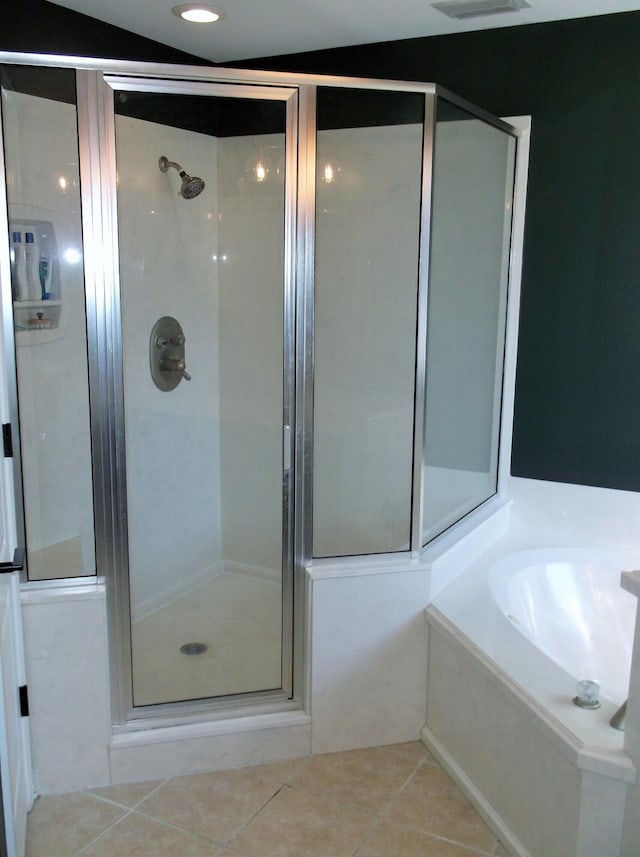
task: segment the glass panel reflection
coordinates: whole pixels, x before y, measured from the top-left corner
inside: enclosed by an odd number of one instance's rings
[[[28,576],[30,580],[94,575],[95,563],[84,281],[83,277],[75,82],[73,70],[4,66],[0,69],[11,254],[11,284],[13,301]]]
[[[313,554],[317,557],[407,550],[410,538],[415,354],[424,95],[413,93],[322,88],[318,92],[318,154],[315,335]]]
[[[116,94],[116,127],[121,298],[122,313],[134,705],[139,705],[279,689],[282,683],[282,547],[283,513],[282,484],[284,205],[285,104],[241,99],[121,92]],[[155,383],[150,370],[150,353],[165,348],[164,363],[170,386]],[[178,320],[182,332],[160,327],[149,341],[155,323],[168,317]],[[180,166],[162,169],[161,155]]]
[[[499,431],[514,168],[515,138],[438,98],[433,175],[433,198],[428,311],[424,452],[425,458],[423,524],[424,544],[496,492]]]

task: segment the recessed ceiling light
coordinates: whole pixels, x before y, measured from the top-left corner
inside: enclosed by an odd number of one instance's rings
[[[197,4],[184,4],[172,7],[173,14],[188,22],[195,23],[210,23],[215,22],[225,17],[226,13],[222,10],[209,5]]]

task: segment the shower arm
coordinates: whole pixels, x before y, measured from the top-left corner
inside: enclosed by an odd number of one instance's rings
[[[181,166],[178,162],[169,161],[166,156],[161,156],[159,159],[159,169],[164,173],[166,173],[170,167],[174,168],[179,174],[185,172]]]

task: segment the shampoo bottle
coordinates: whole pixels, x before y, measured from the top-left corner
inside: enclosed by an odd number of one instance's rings
[[[39,246],[35,241],[33,232],[26,232],[26,258],[28,289],[28,300],[41,300],[42,296],[42,291],[39,268],[40,264],[40,259]]]
[[[26,248],[22,241],[20,232],[14,232],[12,236],[13,240],[14,254],[14,296],[16,301],[24,301],[29,299],[29,292],[27,268]]]
[[[41,290],[41,294],[42,300],[49,300],[51,297],[51,292],[52,266],[47,256],[41,255],[39,265],[39,275]]]

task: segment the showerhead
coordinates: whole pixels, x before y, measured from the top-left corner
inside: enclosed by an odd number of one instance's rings
[[[171,166],[177,170],[182,180],[182,184],[179,193],[184,199],[192,199],[199,195],[203,190],[205,186],[204,180],[199,177],[193,177],[187,174],[178,163],[169,161],[166,156],[160,156],[158,165],[161,172],[166,173]]]
[[[186,199],[191,199],[199,195],[205,187],[205,183],[203,179],[199,177],[190,177],[185,171],[181,171],[179,174],[182,179],[182,185],[179,194]]]

